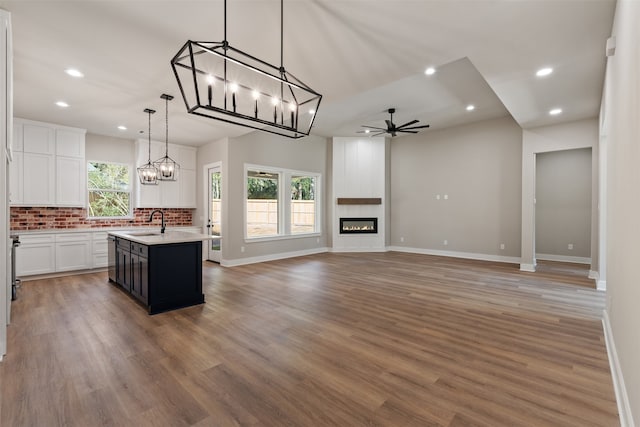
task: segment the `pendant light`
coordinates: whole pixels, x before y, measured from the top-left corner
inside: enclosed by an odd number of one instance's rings
[[[179,168],[180,168],[179,164],[168,156],[168,102],[173,99],[173,96],[166,94],[162,94],[161,98],[165,100],[166,106],[166,114],[165,127],[166,131],[165,136],[165,156],[153,162],[158,171],[158,180],[165,181],[176,181]]]
[[[230,45],[227,39],[227,1],[224,0],[224,38],[222,42],[204,42],[188,40],[171,60],[171,64],[188,113],[292,138],[300,138],[309,134],[317,113],[322,96],[284,69],[283,54],[284,14],[282,0],[280,2],[280,66],[273,65],[235,48]]]
[[[159,172],[157,168],[151,162],[150,153],[151,155],[151,114],[155,114],[155,110],[149,109],[148,108],[143,111],[148,114],[148,120],[149,124],[148,133],[148,162],[144,165],[137,168],[137,171],[140,183],[143,185],[157,185]]]

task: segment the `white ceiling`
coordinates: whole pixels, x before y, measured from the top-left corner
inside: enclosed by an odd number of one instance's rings
[[[435,129],[509,114],[524,128],[598,116],[605,68],[605,44],[612,28],[615,0],[286,0],[284,7],[284,62],[287,70],[324,95],[312,133],[327,136],[354,136],[362,124],[382,126],[388,107],[397,108],[396,123],[417,119]],[[14,110],[18,117],[86,128],[88,132],[134,139],[148,126],[144,108],[154,108],[160,112],[153,117],[152,135],[161,141],[164,134],[164,102],[159,98],[162,93],[177,95],[170,105],[169,125],[171,142],[199,145],[227,136],[246,134],[247,129],[187,114],[168,61],[187,40],[220,41],[223,37],[223,1],[82,0],[68,1],[0,1],[0,7],[12,12],[14,47]],[[278,66],[280,42],[279,2],[275,0],[228,0],[228,39],[231,45]],[[79,68],[86,76],[75,80],[63,72],[68,67]],[[554,73],[546,78],[535,77],[535,71],[544,66],[554,67]],[[424,76],[426,66],[438,67],[435,76]],[[559,116],[549,116],[548,111],[558,106],[565,112]],[[62,99],[72,106],[62,110],[53,104]],[[473,113],[465,110],[467,103],[477,106]],[[122,123],[129,128],[123,132],[115,128]]]

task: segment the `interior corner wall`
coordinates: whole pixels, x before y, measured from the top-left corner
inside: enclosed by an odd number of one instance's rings
[[[555,125],[523,130],[522,143],[522,196],[521,265],[521,270],[530,271],[535,270],[535,186],[536,154],[542,153],[583,148],[591,148],[597,145],[599,140],[598,119],[593,118]],[[597,195],[596,180],[592,180],[595,190]],[[597,169],[592,169],[592,173],[597,173]],[[598,236],[592,234],[592,240]],[[598,152],[592,151],[592,156]],[[593,222],[598,220],[594,217]]]
[[[570,262],[591,263],[592,191],[592,151],[589,147],[584,149],[566,150],[543,153],[536,155],[535,236],[536,258]]]
[[[628,412],[623,410],[621,414],[627,425],[633,426],[633,420],[640,422],[640,272],[638,265],[640,254],[640,166],[640,52],[637,45],[640,38],[640,3],[636,0],[618,0],[613,29],[616,44],[615,55],[608,58],[605,85],[604,121],[608,123],[606,131],[606,197],[607,275],[606,279],[607,301],[606,311],[618,364],[619,371],[614,370],[614,381],[617,373],[623,380],[622,388],[626,391]]]
[[[486,259],[518,263],[520,255],[520,222],[522,129],[510,116],[436,131],[428,130],[415,135],[397,138],[391,140],[391,247],[396,250]]]

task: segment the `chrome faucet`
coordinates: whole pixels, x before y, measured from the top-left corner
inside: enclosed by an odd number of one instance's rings
[[[149,218],[148,222],[152,222],[154,214],[156,213],[160,213],[161,217],[161,233],[164,233],[165,231],[165,225],[164,212],[161,210],[157,209],[153,211],[152,211]]]

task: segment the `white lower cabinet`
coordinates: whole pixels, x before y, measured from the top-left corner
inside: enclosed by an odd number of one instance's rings
[[[77,270],[88,269],[92,268],[93,259],[92,258],[92,242],[90,233],[68,233],[56,235],[56,245],[55,249],[56,267],[57,272]]]
[[[92,240],[92,248],[93,268],[102,268],[108,266],[108,239],[107,241],[108,233],[106,232],[94,232]]]
[[[20,236],[20,245],[16,249],[16,271],[18,276],[24,276],[50,273],[55,272],[56,267],[55,258],[55,235],[51,234],[47,235]]]

